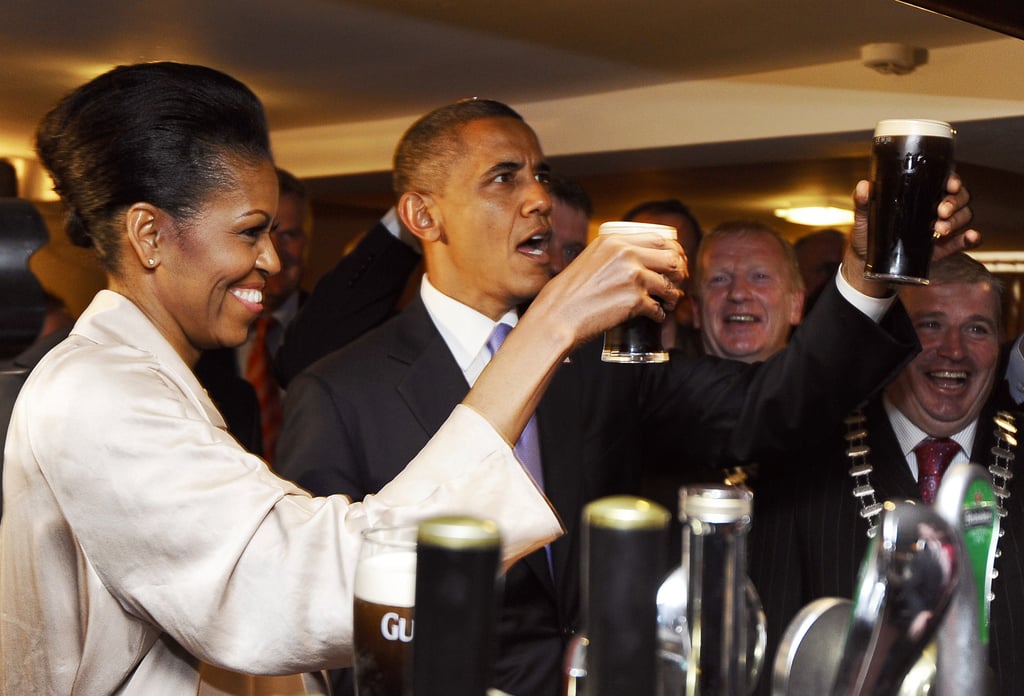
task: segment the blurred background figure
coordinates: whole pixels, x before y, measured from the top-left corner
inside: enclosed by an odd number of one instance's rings
[[[623,220],[672,226],[677,230],[678,239],[686,254],[689,265],[691,278],[687,280],[682,288],[684,296],[677,305],[672,315],[663,323],[662,342],[666,348],[674,348],[693,358],[704,353],[698,330],[694,325],[692,304],[689,298],[692,290],[692,274],[699,246],[703,236],[703,231],[696,217],[684,203],[677,199],[663,199],[641,202],[624,214]]]
[[[806,291],[806,299],[804,307],[805,314],[810,310],[826,283],[833,278],[842,259],[847,238],[840,230],[828,228],[811,233],[799,238],[794,244],[797,261]]]
[[[552,199],[552,210],[550,216],[552,232],[548,250],[552,275],[559,273],[570,262],[582,252],[588,241],[590,220],[593,214],[593,208],[591,200],[585,189],[576,180],[555,173],[551,175],[550,188]]]

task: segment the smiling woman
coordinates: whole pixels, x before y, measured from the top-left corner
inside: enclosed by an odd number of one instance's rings
[[[316,498],[274,474],[227,433],[223,419],[190,368],[202,349],[239,344],[264,304],[265,282],[280,266],[270,236],[278,205],[278,187],[261,103],[237,80],[209,68],[169,62],[118,67],[73,91],[44,117],[37,132],[38,151],[67,209],[67,229],[75,243],[96,249],[109,285],[97,294],[70,334],[41,360],[18,395],[5,449],[4,523],[0,527],[0,694],[299,694],[313,675],[265,681],[263,675],[290,675],[346,665],[351,658],[353,580],[363,529],[406,524],[456,509],[494,521],[502,531],[504,563],[510,564],[561,534],[559,521],[511,449],[558,365],[573,348],[630,314],[661,312],[648,289],[683,265],[678,249],[600,245],[576,261],[573,277],[551,281],[463,402],[395,480],[362,503],[340,496]],[[580,281],[600,269],[605,284]]]

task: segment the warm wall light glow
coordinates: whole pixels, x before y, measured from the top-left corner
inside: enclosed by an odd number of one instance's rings
[[[818,227],[844,226],[851,225],[854,219],[853,211],[832,206],[808,206],[806,207],[780,208],[775,210],[775,215],[792,223]]]
[[[976,260],[984,264],[991,273],[1024,273],[1024,252],[1018,251],[992,251],[988,252],[980,251],[969,251],[968,254]]]

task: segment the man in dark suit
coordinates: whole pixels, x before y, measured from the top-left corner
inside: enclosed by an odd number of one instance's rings
[[[548,167],[534,133],[514,110],[497,102],[473,99],[439,108],[413,124],[396,150],[394,175],[400,219],[422,241],[426,270],[420,294],[398,317],[311,367],[290,383],[278,465],[283,474],[316,492],[371,493],[396,474],[462,398],[492,353],[486,343],[498,323],[516,324],[516,307],[533,298],[550,276],[547,246],[551,200],[547,185]],[[566,527],[567,535],[550,546],[551,562],[541,550],[507,571],[494,685],[515,695],[550,696],[560,693],[562,657],[566,639],[579,628],[579,517],[582,505],[599,496],[635,491],[642,465],[686,466],[686,462],[766,460],[800,441],[799,426],[823,418],[838,418],[896,370],[915,348],[913,333],[898,305],[886,318],[887,331],[841,296],[837,285],[805,332],[796,335],[788,355],[759,367],[709,358],[698,361],[676,358],[662,367],[601,364],[599,344],[586,345],[556,374],[536,413],[543,473],[539,480]],[[886,288],[862,279],[863,260],[851,255],[847,291],[884,315],[887,304],[864,294],[885,295]],[[944,209],[942,232],[949,232],[970,217],[963,190]],[[946,244],[962,245],[965,239],[954,234]]]
[[[1000,359],[1000,284],[980,263],[961,253],[933,264],[929,286],[903,287],[900,296],[916,328],[923,350],[880,395],[869,401],[862,410],[872,472],[855,480],[849,467],[862,461],[847,454],[846,426],[835,425],[825,445],[800,451],[800,473],[756,484],[754,521],[750,537],[751,574],[761,594],[769,625],[772,646],[799,609],[818,597],[852,597],[858,570],[866,551],[868,527],[879,519],[860,515],[866,505],[887,500],[922,499],[916,446],[925,439],[952,438],[953,463],[971,461],[989,467],[998,427],[993,419],[997,411],[1015,411]],[[1024,501],[1019,475],[1010,481],[999,556],[993,587],[990,662],[997,679],[998,693],[1010,693],[1024,681],[1024,668],[1017,656],[1024,633]],[[867,484],[874,488],[874,497],[854,497],[853,488]],[[1019,448],[1008,440],[999,445],[1017,454]]]

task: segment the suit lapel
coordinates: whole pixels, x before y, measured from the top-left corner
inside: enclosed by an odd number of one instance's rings
[[[871,481],[876,490],[878,501],[916,499],[920,497],[917,484],[911,473],[887,415],[880,399],[876,399],[869,408],[868,414],[869,434],[869,443],[872,449],[870,459],[873,466]]]
[[[413,416],[430,437],[437,431],[468,392],[469,386],[440,334],[429,317],[421,300],[418,295],[406,310],[399,315],[394,340],[387,350],[391,359],[404,366],[405,374],[396,388]]]
[[[418,294],[406,309],[395,320],[398,324],[391,344],[388,348],[389,358],[402,366],[405,372],[398,384],[397,390],[413,417],[417,421],[429,438],[441,427],[452,411],[464,398],[469,390],[469,386],[448,347],[430,318]],[[544,551],[538,551],[528,556],[522,561],[539,579],[549,593],[555,595],[554,587]],[[557,432],[553,426],[541,427],[542,455],[546,477],[549,468],[545,446],[545,433]]]

